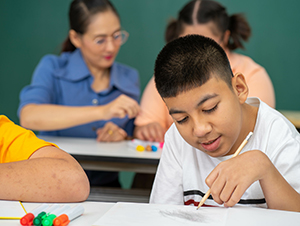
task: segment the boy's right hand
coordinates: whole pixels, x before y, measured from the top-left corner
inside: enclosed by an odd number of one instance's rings
[[[155,122],[143,126],[139,126],[135,128],[134,135],[137,139],[155,142],[163,142],[164,140],[164,135],[166,131],[165,130],[159,123]]]
[[[136,117],[140,110],[140,109],[139,105],[137,101],[123,94],[117,98],[106,105],[104,106],[103,117],[104,120],[108,120],[112,118],[124,118],[127,114],[130,119]]]
[[[212,196],[215,202],[221,205],[222,204],[227,207],[231,207],[238,203],[242,196],[249,187],[256,181],[262,182],[269,174],[275,168],[272,163],[266,155],[262,152],[258,150],[251,150],[253,151],[248,151],[240,155],[222,162],[210,173],[206,179],[206,184],[210,187]],[[263,185],[262,187],[263,191],[264,189]]]

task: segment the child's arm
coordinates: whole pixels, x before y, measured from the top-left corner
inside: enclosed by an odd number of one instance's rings
[[[286,181],[266,155],[262,152],[257,150],[252,150],[244,153],[236,157],[220,163],[209,175],[206,180],[207,185],[211,188],[211,193],[215,201],[220,204],[224,203],[225,206],[234,206],[240,199],[249,186],[258,180],[262,188],[269,209],[276,209],[300,212],[300,196],[288,182]]]
[[[32,154],[28,160],[0,164],[0,179],[1,183],[0,192],[0,199],[15,200],[38,202],[74,202],[83,201],[89,196],[89,183],[85,173],[81,167],[75,159],[67,153],[53,146],[47,146],[41,148]]]

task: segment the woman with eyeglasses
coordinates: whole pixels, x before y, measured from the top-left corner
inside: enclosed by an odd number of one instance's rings
[[[138,99],[140,94],[139,77],[137,70],[128,66],[115,62],[120,46],[126,42],[129,33],[121,29],[120,18],[114,6],[107,0],[72,0],[69,11],[69,22],[70,28],[68,37],[63,44],[60,56],[48,55],[42,58],[34,72],[31,84],[22,89],[20,96],[20,103],[18,111],[21,125],[29,129],[40,131],[40,135],[96,138],[99,141],[111,142],[123,140],[127,136],[132,136],[133,128],[133,120],[139,111]],[[102,172],[101,177],[96,176],[95,183],[91,180],[91,185],[119,186],[117,173]],[[88,172],[89,178],[94,177]]]
[[[99,141],[116,141],[123,140],[127,135],[131,135],[133,127],[133,119],[139,111],[138,100],[140,92],[139,83],[139,76],[137,70],[116,62],[114,62],[121,45],[127,40],[128,35],[126,31],[121,30],[119,15],[113,5],[108,0],[75,0],[70,4],[69,17],[70,28],[68,37],[62,47],[62,52],[60,56],[50,55],[43,57],[34,72],[31,84],[22,90],[20,96],[19,116],[21,125],[27,128],[40,131],[40,135],[47,135],[81,137],[95,137]]]
[[[213,0],[194,0],[187,3],[180,11],[177,19],[172,20],[168,25],[165,32],[165,38],[167,43],[179,37],[191,34],[196,34],[205,36],[214,39],[225,51],[229,59],[233,73],[239,72],[243,73],[250,91],[249,97],[255,96],[259,98],[270,106],[275,108],[275,95],[273,86],[270,78],[265,69],[250,58],[232,51],[239,48],[244,48],[243,41],[247,41],[251,34],[251,30],[249,25],[245,18],[242,14],[238,14],[228,15],[225,7]],[[153,77],[148,83],[143,93],[141,100],[141,111],[135,121],[135,129],[134,136],[140,139],[162,142],[164,139],[164,134],[169,127],[174,122],[156,89]]]

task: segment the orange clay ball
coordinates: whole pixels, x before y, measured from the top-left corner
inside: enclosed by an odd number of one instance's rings
[[[152,149],[150,145],[147,145],[146,147],[146,151],[152,151]]]

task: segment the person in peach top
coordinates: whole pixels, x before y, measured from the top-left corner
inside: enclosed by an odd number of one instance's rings
[[[249,88],[249,97],[257,97],[270,106],[275,108],[275,94],[272,82],[265,69],[250,58],[250,57],[233,52],[232,51],[238,48],[244,48],[242,41],[247,41],[251,34],[251,29],[248,23],[242,14],[235,14],[228,16],[225,8],[218,2],[207,0],[198,0],[188,2],[179,13],[178,19],[170,22],[166,29],[165,38],[167,43],[179,37],[191,34],[196,34],[210,37],[220,44],[225,51],[229,59],[233,74],[240,72],[244,75]],[[135,126],[134,137],[144,140],[163,142],[164,138],[164,134],[173,122],[165,104],[159,95],[156,89],[153,76],[148,83],[143,93],[141,100],[141,111],[135,120]]]

